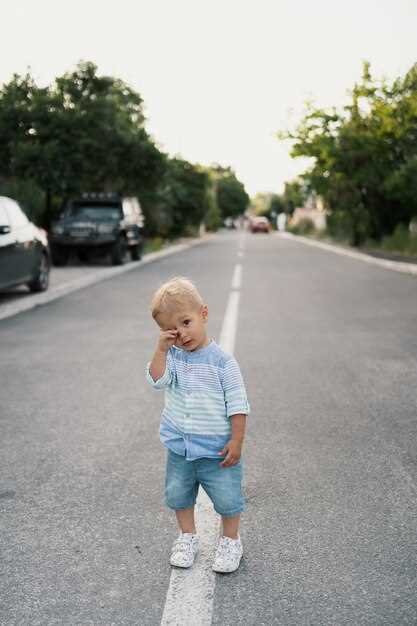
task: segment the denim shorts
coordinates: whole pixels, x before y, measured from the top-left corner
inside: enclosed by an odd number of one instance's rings
[[[186,461],[185,457],[168,450],[165,483],[165,500],[168,507],[175,510],[190,508],[195,504],[200,484],[211,500],[215,510],[221,516],[229,517],[240,514],[244,509],[244,500],[242,489],[243,466],[241,460],[235,465],[224,468],[219,464],[223,459],[202,458],[191,461]]]

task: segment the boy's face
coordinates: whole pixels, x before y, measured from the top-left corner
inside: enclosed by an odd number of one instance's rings
[[[189,305],[184,305],[184,307],[174,310],[169,313],[161,313],[157,315],[156,320],[162,330],[177,330],[177,338],[174,345],[184,350],[191,351],[201,348],[208,344],[206,325],[208,318],[208,309],[206,305],[199,307],[192,307]]]

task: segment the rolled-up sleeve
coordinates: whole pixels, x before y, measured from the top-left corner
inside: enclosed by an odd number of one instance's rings
[[[167,352],[166,367],[164,372],[162,376],[155,382],[150,373],[150,368],[151,362],[148,362],[146,368],[146,380],[150,383],[153,388],[160,389],[165,388],[171,385],[173,380],[173,360],[170,352]]]
[[[225,400],[227,417],[237,414],[243,414],[248,415],[250,412],[250,408],[242,375],[238,364],[235,358],[231,357],[226,363],[224,368],[222,381]]]

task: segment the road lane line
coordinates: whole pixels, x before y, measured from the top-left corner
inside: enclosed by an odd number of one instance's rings
[[[215,544],[220,531],[220,520],[214,511],[211,501],[200,487],[196,505],[196,520],[197,530],[200,541],[200,548],[199,553],[191,569],[172,569],[164,610],[160,626],[210,626],[212,619],[215,579],[215,574],[211,568]]]
[[[220,518],[215,512],[211,501],[200,487],[196,505],[196,517],[197,531],[200,538],[200,550],[195,562],[190,569],[172,569],[164,610],[160,626],[210,626],[212,621],[214,594],[216,577],[212,569],[212,563],[216,541],[220,533]],[[229,296],[220,336],[219,345],[225,351],[233,354],[236,336],[240,293],[236,290],[232,290]],[[238,264],[235,268],[232,283],[232,289],[237,270]],[[241,265],[239,275],[239,288],[241,277]]]
[[[242,277],[242,266],[239,262],[238,264],[236,264],[234,272],[232,281],[232,285],[231,287],[233,290],[240,289],[241,285]]]
[[[228,353],[233,354],[234,350],[237,326],[238,310],[240,295],[239,291],[234,290],[230,293],[226,313],[224,319],[219,343],[222,349]]]

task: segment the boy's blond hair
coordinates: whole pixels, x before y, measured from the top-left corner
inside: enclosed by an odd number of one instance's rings
[[[159,313],[171,312],[186,305],[190,305],[194,308],[200,308],[204,303],[202,298],[195,285],[189,278],[178,276],[171,279],[160,286],[153,296],[151,303],[151,308],[152,316],[155,320]]]

